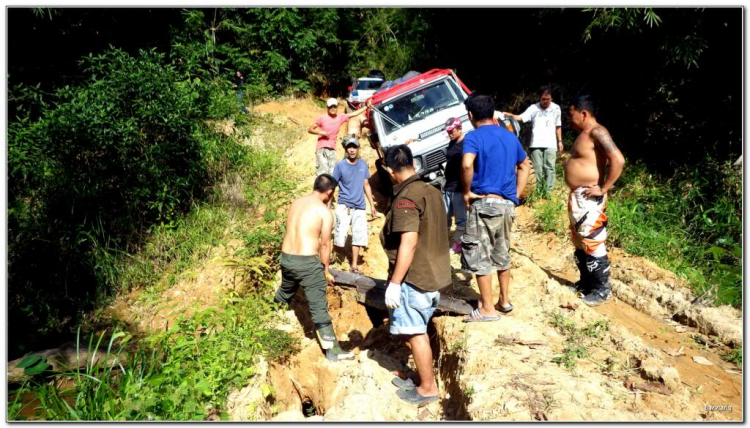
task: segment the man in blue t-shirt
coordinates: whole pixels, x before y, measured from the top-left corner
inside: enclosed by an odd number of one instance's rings
[[[531,166],[518,138],[508,130],[494,124],[494,102],[489,96],[472,94],[464,103],[475,131],[468,132],[463,141],[462,171],[464,202],[468,212],[465,233],[462,237],[462,268],[476,274],[481,296],[481,306],[463,321],[471,322],[495,321],[499,319],[492,301],[492,273],[497,270],[500,286],[500,296],[497,309],[501,312],[508,313],[514,309],[508,298],[510,258],[509,253],[511,228],[515,217],[515,208],[526,185]]]
[[[351,272],[357,274],[361,273],[358,267],[359,248],[368,246],[368,226],[367,221],[365,195],[370,203],[371,209],[371,218],[376,218],[375,206],[369,182],[370,173],[366,162],[358,157],[360,146],[358,139],[354,136],[345,139],[343,143],[347,156],[335,165],[333,175],[339,185],[339,199],[335,211],[334,246],[344,248],[349,228],[351,224],[352,236],[352,251]]]

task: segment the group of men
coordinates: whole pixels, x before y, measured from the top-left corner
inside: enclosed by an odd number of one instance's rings
[[[440,290],[451,283],[450,252],[461,253],[462,269],[476,275],[481,297],[479,306],[463,320],[469,323],[498,321],[498,312],[509,313],[514,309],[509,299],[510,265],[510,236],[517,206],[526,185],[531,165],[518,138],[495,121],[494,102],[490,96],[473,94],[464,102],[474,130],[463,135],[460,119],[452,118],[445,125],[450,139],[444,193],[428,184],[415,172],[411,150],[405,144],[389,147],[384,154],[384,166],[395,186],[380,238],[389,262],[385,303],[389,310],[390,334],[406,336],[412,350],[418,376],[415,380],[396,377],[393,382],[401,399],[420,406],[437,400],[438,392],[434,377],[432,352],[427,334],[427,325],[440,301]],[[327,310],[326,285],[335,281],[329,272],[331,229],[335,231],[334,245],[344,244],[347,227],[352,224],[353,248],[367,245],[367,234],[358,237],[354,225],[366,217],[364,195],[369,199],[374,216],[375,208],[368,182],[369,174],[366,163],[358,158],[359,142],[350,138],[343,140],[347,158],[333,165],[333,175],[326,172],[330,165],[327,153],[318,153],[318,173],[312,193],[295,200],[291,205],[281,254],[282,282],[274,301],[288,305],[300,285],[305,292],[320,343],[330,361],[350,359],[354,356],[340,348]],[[606,194],[621,174],[624,160],[606,129],[596,121],[596,108],[589,96],[580,96],[571,103],[568,110],[572,125],[580,132],[571,149],[571,159],[565,164],[565,182],[571,190],[568,205],[575,252],[575,262],[582,276],[574,288],[583,294],[583,302],[594,307],[610,299],[609,266],[605,246],[607,218],[605,214]],[[560,108],[551,103],[551,94],[542,92],[540,103],[520,116],[521,120],[544,121],[532,134],[532,157],[536,168],[547,161],[547,153],[533,154],[537,147],[554,152],[561,149]],[[320,136],[317,149],[332,148],[340,125],[350,117],[363,113],[364,108],[349,115],[338,115],[332,98],[328,105],[328,118],[319,118],[309,131]],[[496,272],[500,286],[500,296],[495,304],[492,295],[492,277]],[[557,144],[550,148],[548,139],[540,130],[554,128]],[[336,185],[340,187],[335,221],[330,206]],[[456,217],[456,232],[450,242],[448,236],[451,216]],[[352,271],[358,270],[355,250]]]

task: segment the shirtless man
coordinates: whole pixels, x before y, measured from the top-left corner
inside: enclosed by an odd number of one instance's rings
[[[313,192],[297,199],[290,205],[286,227],[286,232],[282,245],[281,263],[282,283],[274,298],[275,302],[289,305],[301,284],[305,294],[320,345],[325,351],[327,359],[334,361],[354,358],[353,354],[345,351],[341,348],[336,337],[328,310],[326,291],[327,284],[333,285],[334,277],[328,272],[331,250],[331,235],[333,223],[333,217],[330,205],[337,182],[330,174],[322,174],[315,179]]]
[[[621,175],[625,161],[622,154],[613,141],[607,129],[598,123],[596,119],[597,109],[590,96],[584,95],[576,98],[568,107],[572,126],[580,132],[571,149],[571,157],[564,166],[566,184],[571,190],[568,206],[571,234],[575,246],[574,259],[582,277],[575,284],[575,290],[583,294],[583,302],[590,306],[599,306],[611,297],[609,280],[610,268],[605,245],[606,235],[607,217],[604,213],[606,206],[606,194]],[[605,168],[609,160],[609,170],[605,177]]]

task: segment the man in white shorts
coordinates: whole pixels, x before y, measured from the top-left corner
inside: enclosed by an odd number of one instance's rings
[[[347,156],[335,165],[333,176],[339,184],[339,200],[335,209],[334,246],[344,248],[350,224],[352,233],[352,251],[351,272],[357,274],[361,273],[358,266],[359,256],[359,248],[368,246],[368,224],[366,216],[366,210],[365,195],[370,203],[371,209],[371,218],[376,218],[375,206],[370,185],[368,179],[370,175],[367,163],[359,157],[360,142],[354,137],[348,137],[342,142]]]

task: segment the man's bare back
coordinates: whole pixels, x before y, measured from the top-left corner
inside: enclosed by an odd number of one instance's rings
[[[321,245],[329,247],[333,222],[333,217],[329,207],[314,193],[313,193],[296,199],[290,206],[286,226],[286,233],[282,245],[282,253],[307,256],[319,254]]]

